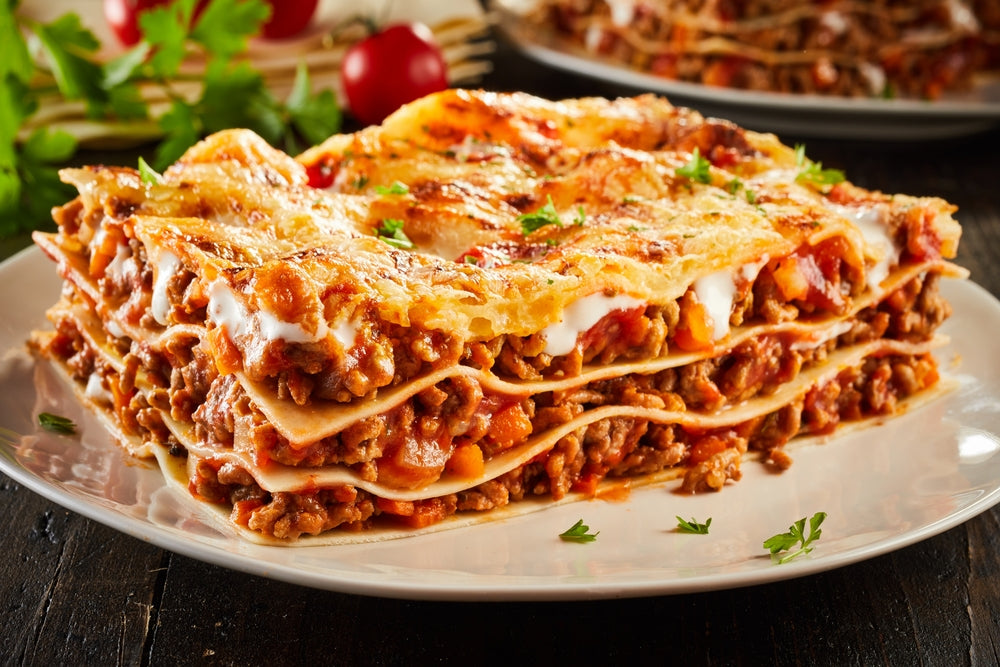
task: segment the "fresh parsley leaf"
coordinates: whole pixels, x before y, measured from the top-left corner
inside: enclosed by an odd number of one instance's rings
[[[177,2],[151,8],[139,14],[138,21],[144,40],[148,43],[152,54],[148,61],[153,78],[164,80],[171,78],[177,73],[186,55],[186,47],[195,0],[178,0]]]
[[[595,533],[590,533],[590,527],[584,524],[581,518],[570,528],[558,536],[565,541],[584,543],[595,541],[599,532]]]
[[[264,2],[248,2],[244,0],[213,0],[204,7],[191,31],[190,36],[193,41],[200,44],[217,59],[227,60],[246,51],[248,38],[259,33],[263,24],[270,15],[270,6]]]
[[[518,216],[517,221],[521,224],[522,231],[525,236],[547,225],[555,225],[561,228],[563,224],[554,206],[551,196],[548,196],[547,203],[536,211],[531,213],[526,213]]]
[[[327,88],[314,94],[311,91],[311,85],[308,69],[304,62],[300,62],[297,68],[292,90],[285,104],[292,125],[296,131],[308,145],[318,144],[339,130],[342,122],[342,113],[333,92]]]
[[[586,218],[585,212],[583,207],[581,204],[577,209],[577,214],[573,221],[576,226],[582,226],[585,224]]]
[[[677,175],[684,177],[692,181],[704,184],[710,184],[711,180],[710,165],[709,161],[701,156],[699,148],[696,146],[688,163],[682,167],[678,167],[675,171]]]
[[[51,432],[67,435],[76,434],[76,426],[73,421],[65,417],[46,412],[43,412],[38,415],[38,423],[42,428]]]
[[[797,557],[811,552],[813,548],[812,543],[819,539],[822,533],[820,526],[827,516],[825,512],[817,512],[809,520],[809,533],[805,532],[806,518],[800,519],[791,525],[788,532],[774,535],[763,542],[763,547],[770,551],[773,559],[781,565]],[[785,551],[789,552],[781,556],[778,554]]]
[[[677,528],[679,532],[698,534],[708,534],[712,519],[710,516],[703,524],[699,522],[693,518],[689,521],[686,520],[679,516],[676,516],[677,522]]]
[[[34,65],[28,48],[14,15],[14,8],[8,0],[7,7],[0,11],[0,78],[5,78],[8,74],[12,74],[26,84],[31,78],[34,71]]]
[[[16,233],[37,227],[37,221],[44,221],[46,226],[51,225],[51,207],[54,202],[66,202],[73,196],[73,188],[60,180],[56,165],[65,161],[75,152],[77,143],[74,137],[64,131],[40,127],[31,133],[21,146],[16,167],[19,186],[17,210],[11,213],[13,223],[12,227],[4,227],[0,232]]]
[[[798,183],[808,183],[819,186],[837,185],[845,180],[845,175],[842,170],[832,169],[824,169],[821,162],[813,162],[808,160],[805,155],[805,145],[799,144],[795,146],[796,165],[799,170],[795,179]]]
[[[93,56],[99,46],[99,42],[90,31],[84,28],[78,15],[71,12],[48,24],[33,23],[35,34],[48,62],[59,90],[64,97],[71,100],[82,99],[87,104],[89,116],[96,117],[102,115],[107,96],[102,84],[104,76],[101,66],[94,62]]]
[[[145,64],[151,50],[151,45],[147,42],[143,41],[119,56],[106,62],[102,67],[102,79],[104,87],[112,88],[127,82],[140,71],[141,67]]]
[[[200,137],[200,124],[197,119],[194,108],[181,100],[177,100],[172,103],[170,108],[159,120],[160,129],[164,132],[164,138],[156,149],[154,165],[158,169],[164,169],[178,159],[185,151],[189,147],[195,143]]]
[[[247,63],[241,63],[227,68],[221,63],[213,63],[208,67],[204,76],[204,90],[197,108],[207,133],[234,127],[250,128],[273,145],[280,144],[285,126],[284,120],[279,106],[267,87],[262,75]]]
[[[138,159],[138,169],[140,176],[141,182],[148,187],[149,186],[158,185],[163,177],[146,162],[144,158],[140,156]]]
[[[414,249],[416,246],[406,235],[403,229],[404,225],[404,221],[397,219],[384,219],[381,225],[376,229],[376,233],[382,240],[396,248],[405,249]]]
[[[398,181],[394,181],[390,186],[378,185],[374,188],[375,192],[380,195],[406,195],[409,191],[408,186]]]

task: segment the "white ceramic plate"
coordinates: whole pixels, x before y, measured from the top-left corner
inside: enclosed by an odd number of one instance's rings
[[[217,531],[195,501],[166,487],[155,467],[126,460],[97,423],[76,402],[44,364],[35,365],[23,347],[29,330],[45,325],[44,310],[58,296],[59,284],[52,264],[33,248],[0,265],[0,393],[0,424],[9,431],[0,448],[0,470],[23,485],[62,506],[165,549],[230,568],[308,586],[353,593],[406,598],[478,600],[525,599],[582,599],[669,594],[752,585],[817,573],[889,552],[954,527],[1000,501],[1000,346],[994,333],[1000,329],[1000,302],[971,282],[947,282],[944,289],[956,312],[945,328],[954,342],[940,354],[944,367],[960,384],[955,392],[883,425],[821,444],[793,448],[794,464],[787,472],[774,475],[752,461],[744,465],[744,479],[719,493],[691,496],[673,494],[670,486],[635,490],[624,502],[583,501],[507,520],[374,544],[303,548],[260,546]],[[762,541],[817,511],[828,512],[821,539],[810,555],[777,566],[762,547]],[[76,437],[56,436],[34,428],[34,414],[48,410],[74,419],[81,429]],[[563,543],[557,536],[581,518],[599,535],[594,543]],[[676,516],[713,521],[708,536],[676,533]]]
[[[515,46],[526,55],[551,67],[591,77],[613,84],[667,95],[674,104],[694,107],[706,115],[725,118],[751,129],[790,135],[838,138],[889,140],[916,140],[953,137],[979,132],[1000,124],[1000,79],[983,80],[969,93],[950,94],[939,100],[848,98],[803,94],[772,93],[715,87],[669,79],[635,70],[589,53],[564,39],[531,28],[505,7],[518,4],[513,0],[492,0],[498,12],[500,28]]]

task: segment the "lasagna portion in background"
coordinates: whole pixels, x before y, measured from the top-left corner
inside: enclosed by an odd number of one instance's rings
[[[630,479],[673,478],[684,491],[718,490],[736,479],[748,453],[782,470],[792,463],[783,445],[799,434],[830,434],[841,424],[896,413],[904,400],[938,384],[935,329],[950,313],[938,290],[942,275],[965,276],[951,263],[961,232],[943,200],[865,191],[770,135],[754,133],[653,97],[548,101],[525,95],[449,90],[405,106],[381,125],[334,137],[293,160],[244,130],[223,131],[198,144],[162,175],[130,168],[97,166],[63,171],[80,195],[55,212],[58,232],[35,234],[36,243],[55,261],[66,285],[49,314],[53,329],[35,333],[32,347],[61,367],[129,453],[153,457],[197,499],[224,509],[232,524],[259,538],[299,544],[302,535],[379,534],[380,527],[425,528],[457,515],[493,516],[532,497],[546,502],[601,495],[603,487]]]
[[[1000,11],[992,0],[832,0],[821,2],[798,0],[496,0],[499,6],[516,12],[527,27],[564,39],[584,52],[667,79],[748,90],[864,97],[906,97],[936,99],[948,92],[970,90],[977,74],[1000,67],[997,55]]]

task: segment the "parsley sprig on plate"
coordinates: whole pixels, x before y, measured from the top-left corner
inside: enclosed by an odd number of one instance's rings
[[[805,530],[806,518],[800,519],[791,525],[788,532],[777,534],[764,541],[763,547],[769,550],[773,559],[780,564],[786,563],[797,557],[810,553],[813,549],[812,544],[821,537],[822,532],[820,526],[827,516],[825,512],[817,512],[809,520],[809,527],[808,534]]]
[[[677,522],[677,529],[679,532],[695,534],[708,534],[712,519],[711,517],[707,518],[705,522],[701,523],[693,518],[689,521],[684,519],[680,516],[676,516]]]
[[[581,518],[570,528],[558,535],[564,541],[583,543],[595,541],[600,531],[590,534],[590,527],[584,523]]]

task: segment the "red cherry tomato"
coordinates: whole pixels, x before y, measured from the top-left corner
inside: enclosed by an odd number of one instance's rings
[[[303,31],[309,24],[317,8],[318,0],[267,0],[272,9],[271,16],[262,28],[262,36],[267,39],[283,39],[291,37]]]
[[[448,87],[447,67],[440,48],[436,44],[429,28],[423,24],[411,23],[390,26],[352,45],[345,55],[341,65],[341,78],[349,109],[355,118],[366,124],[376,124],[404,104]]]
[[[141,40],[141,34],[138,24],[138,15],[147,9],[168,3],[170,0],[103,0],[103,6],[104,16],[109,26],[120,42],[125,46],[133,46]]]

